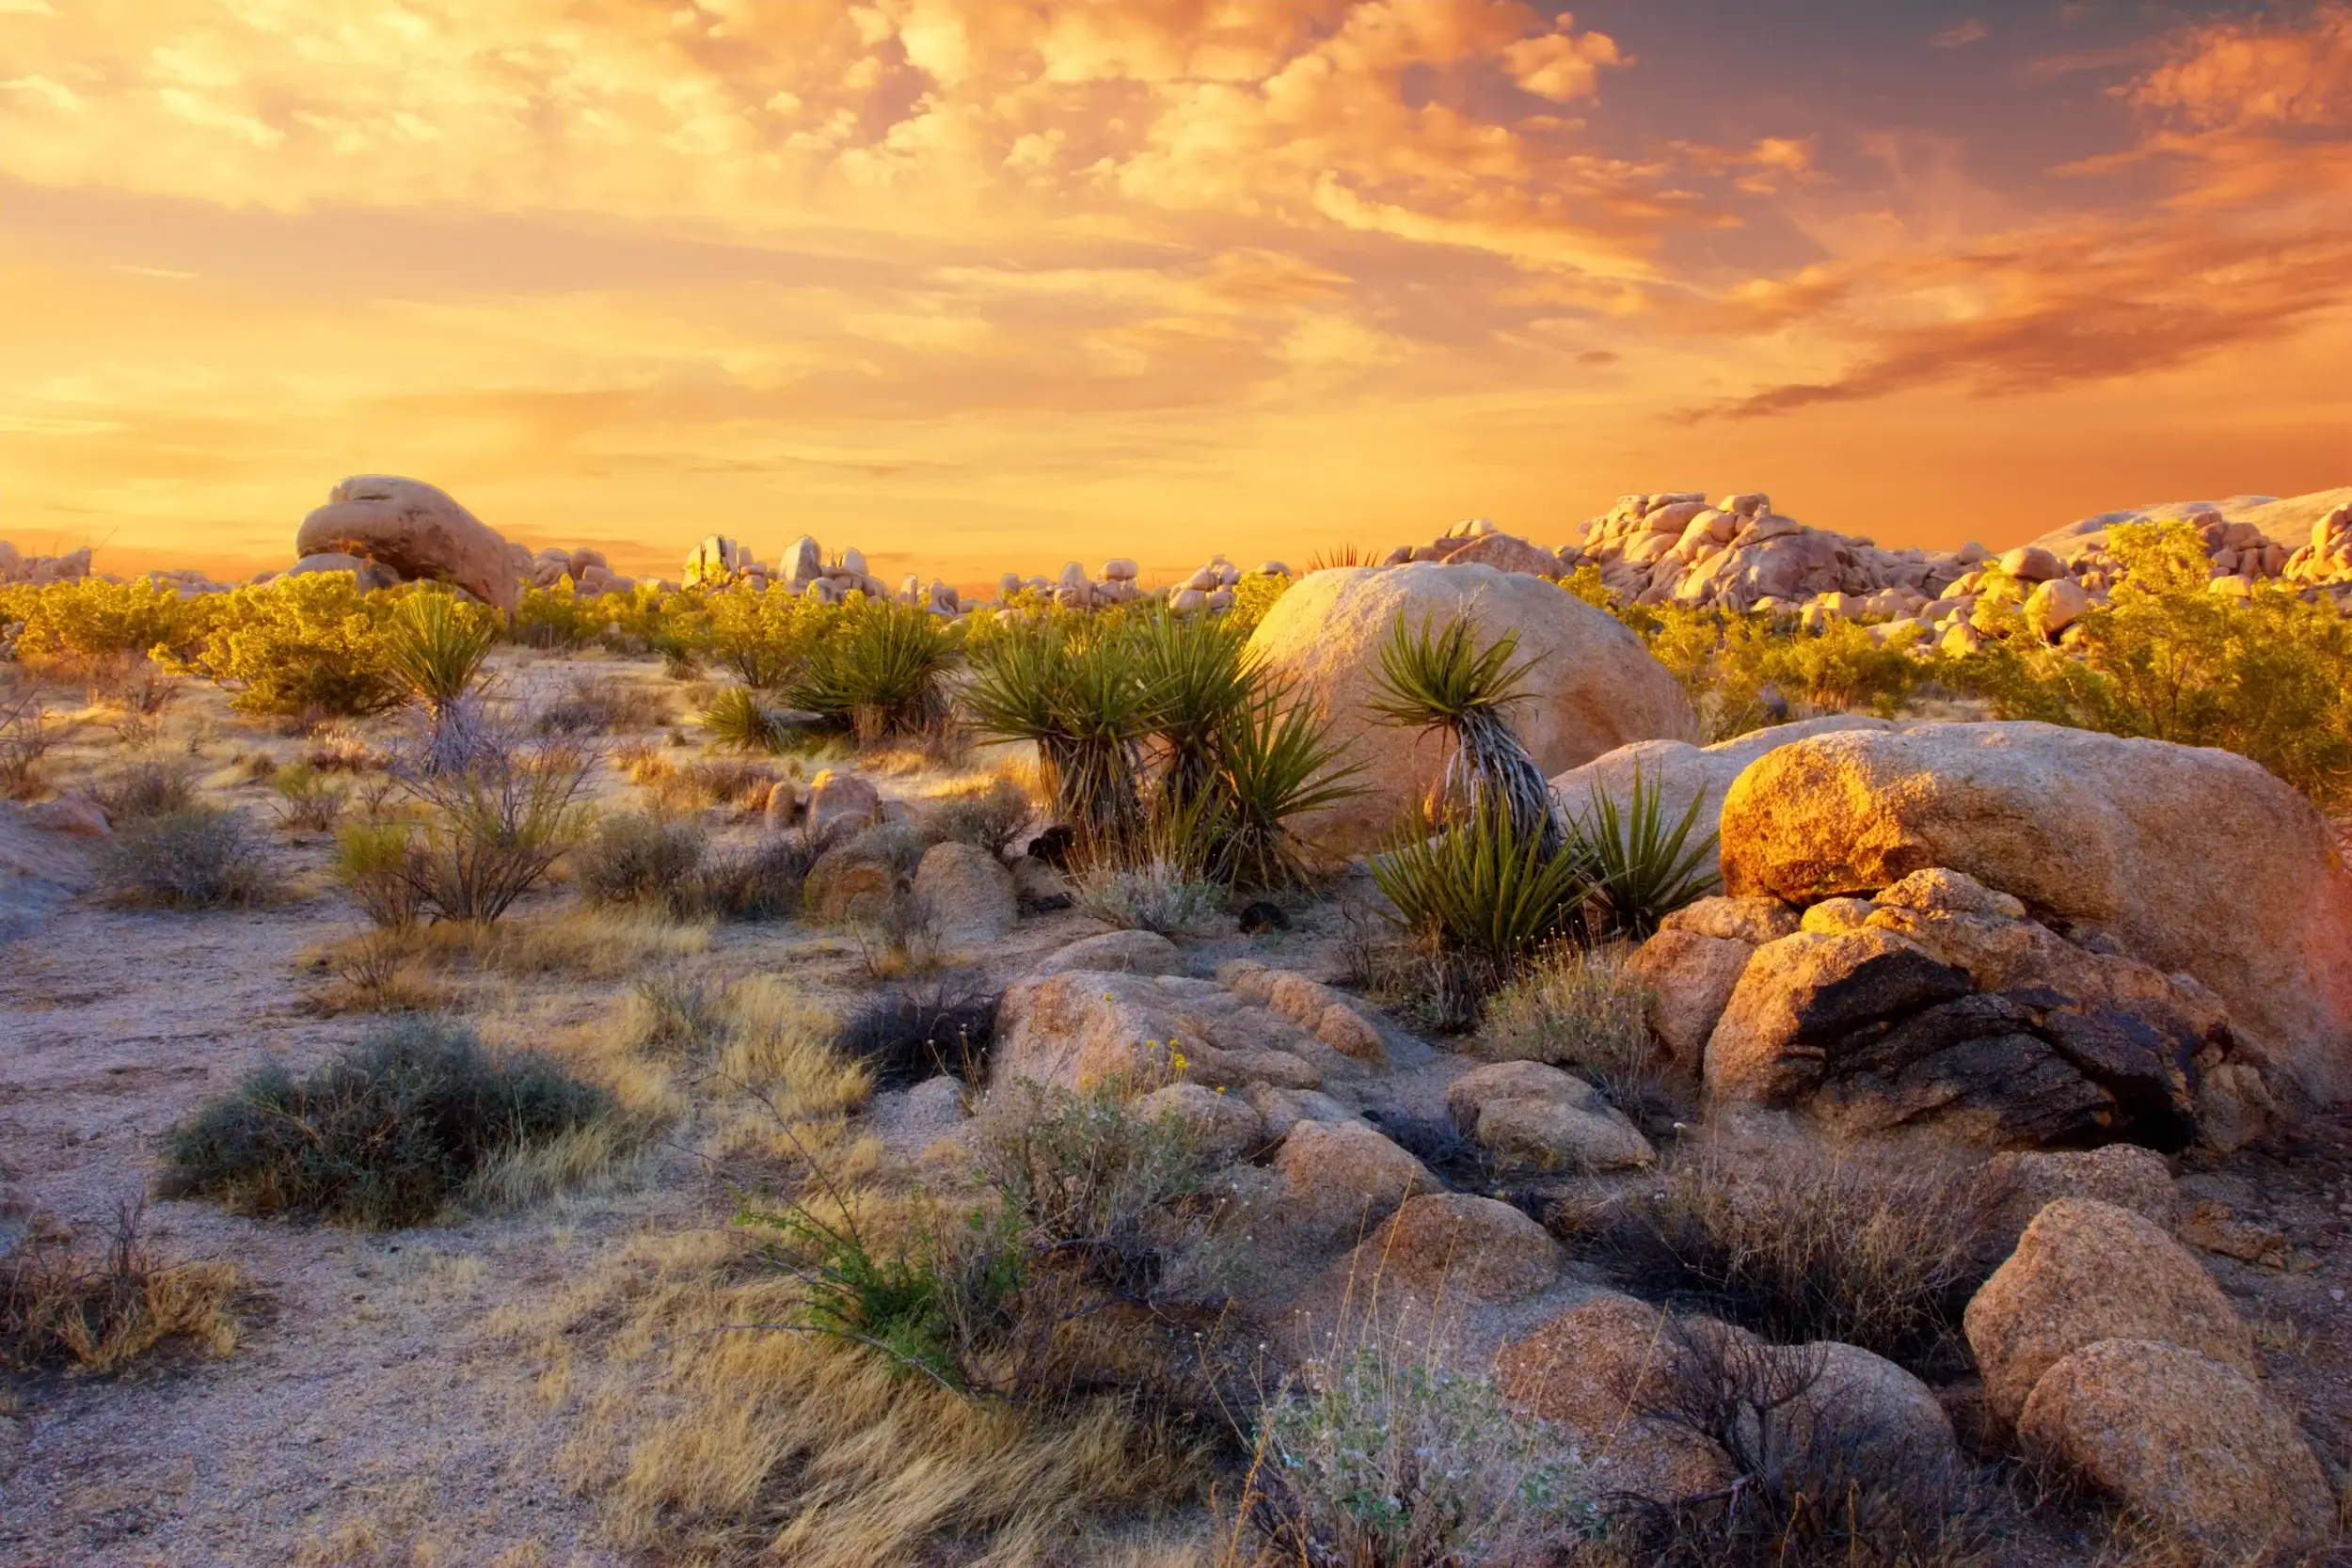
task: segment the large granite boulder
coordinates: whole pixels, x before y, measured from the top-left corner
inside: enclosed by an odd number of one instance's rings
[[[1536,764],[1548,776],[1640,738],[1696,739],[1696,719],[1674,678],[1621,623],[1536,577],[1477,565],[1417,563],[1391,568],[1333,569],[1311,574],[1281,596],[1253,634],[1248,647],[1275,679],[1295,682],[1295,699],[1318,705],[1361,771],[1362,794],[1297,819],[1299,832],[1328,852],[1348,855],[1374,847],[1439,782],[1447,754],[1444,737],[1382,726],[1371,712],[1383,644],[1400,619],[1417,629],[1426,616],[1438,628],[1466,613],[1476,623],[1482,641],[1516,632],[1518,660],[1536,662],[1511,720]]]
[[[403,579],[430,579],[452,583],[502,611],[513,611],[523,579],[506,541],[437,487],[414,480],[391,476],[354,476],[335,485],[326,504],[310,513],[296,532],[295,556],[305,559],[332,553],[375,561],[398,573]]]
[[[1942,723],[1818,736],[1765,753],[1735,780],[1722,810],[1722,851],[1726,891],[1805,901],[1883,889],[1922,868],[1948,867],[2017,897],[2067,936],[2087,932],[2162,972],[2185,972],[2220,997],[2247,1054],[2324,1101],[2352,1097],[2352,879],[2325,821],[2303,797],[2253,763],[2232,753],[2035,723]]]

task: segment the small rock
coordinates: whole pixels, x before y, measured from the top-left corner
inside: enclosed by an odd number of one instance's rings
[[[1360,1121],[1327,1122],[1302,1120],[1293,1127],[1277,1152],[1272,1167],[1288,1182],[1289,1195],[1277,1216],[1292,1236],[1309,1246],[1348,1243],[1370,1232],[1408,1197],[1440,1191],[1440,1184],[1421,1162],[1385,1136]]]
[[[1201,1149],[1214,1164],[1222,1165],[1241,1160],[1263,1145],[1267,1137],[1263,1120],[1244,1097],[1216,1091],[1193,1083],[1168,1085],[1142,1097],[1136,1103],[1136,1112],[1147,1118],[1174,1116],[1195,1130],[1200,1140]]]
[[[1601,1171],[1646,1166],[1654,1163],[1655,1151],[1629,1120],[1583,1080],[1544,1064],[1521,1061],[1488,1064],[1455,1079],[1447,1090],[1448,1112],[1460,1130],[1504,1163],[1544,1170]]]
[[[1358,1249],[1360,1277],[1451,1299],[1487,1304],[1523,1299],[1549,1287],[1559,1272],[1563,1257],[1559,1245],[1541,1226],[1513,1206],[1494,1199],[1461,1194],[1436,1194],[1410,1198]]]
[[[1075,971],[1167,974],[1178,973],[1184,965],[1176,944],[1159,934],[1142,930],[1117,930],[1083,939],[1054,952],[1030,970],[1027,977],[1033,979]]]
[[[882,821],[881,798],[873,783],[856,774],[829,769],[819,772],[811,783],[807,813],[810,832],[822,834],[839,823],[860,828]]]

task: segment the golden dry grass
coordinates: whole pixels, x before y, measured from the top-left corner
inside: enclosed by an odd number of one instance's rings
[[[674,1560],[787,1561],[797,1568],[847,1568],[923,1560],[937,1543],[959,1542],[959,1560],[1008,1568],[1084,1560],[1158,1566],[1203,1561],[1198,1514],[1099,1551],[1074,1546],[1116,1516],[1155,1515],[1193,1498],[1200,1476],[1189,1451],[1135,1420],[1124,1401],[1100,1400],[1053,1411],[966,1399],[823,1337],[756,1325],[793,1323],[801,1288],[786,1275],[758,1266],[744,1237],[715,1231],[644,1241],[622,1251],[532,1316],[512,1315],[500,1326],[535,1338],[547,1364],[540,1387],[552,1400],[576,1405],[580,1418],[564,1461],[577,1481],[601,1498],[603,1532],[612,1544]],[[573,1359],[581,1325],[613,1323],[602,1364],[583,1369]]]
[[[0,1265],[0,1360],[24,1367],[66,1363],[91,1374],[111,1374],[170,1341],[183,1341],[225,1356],[238,1340],[230,1306],[243,1279],[234,1266],[215,1261],[166,1261],[153,1255],[140,1233],[140,1211],[128,1207],[119,1212],[109,1245],[96,1257],[62,1237],[41,1237],[20,1246]]]

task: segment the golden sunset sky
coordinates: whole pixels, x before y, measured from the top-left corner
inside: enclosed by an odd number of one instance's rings
[[[345,473],[404,473],[441,484],[510,538],[605,547],[620,567],[673,574],[693,540],[720,531],[771,560],[798,533],[965,581],[1126,553],[1165,576],[1221,550],[1246,564],[1348,542],[1383,548],[1477,515],[1549,545],[1624,490],[1767,488],[1787,514],[1899,545],[2013,541],[2106,507],[2352,483],[2352,5],[1892,0],[1611,0],[1566,9],[1503,0],[0,0],[0,536],[40,552],[94,544],[102,568],[283,565],[297,521]]]

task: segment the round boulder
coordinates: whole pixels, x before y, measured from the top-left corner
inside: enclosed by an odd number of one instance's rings
[[[1442,736],[1385,727],[1373,715],[1382,647],[1400,621],[1417,631],[1425,619],[1438,630],[1463,614],[1474,621],[1482,642],[1516,632],[1515,661],[1535,661],[1510,719],[1539,768],[1549,775],[1641,738],[1696,739],[1698,722],[1676,681],[1625,626],[1541,578],[1486,566],[1421,563],[1392,568],[1332,569],[1311,574],[1275,602],[1248,645],[1274,679],[1295,682],[1295,698],[1318,706],[1362,771],[1355,777],[1364,793],[1297,819],[1301,833],[1331,854],[1353,854],[1377,845],[1440,780],[1448,751]]]
[[[1557,1275],[1563,1259],[1559,1245],[1541,1226],[1512,1205],[1486,1197],[1450,1192],[1409,1198],[1358,1251],[1361,1275],[1421,1292],[1482,1305],[1519,1300],[1546,1290]]]
[[[977,845],[951,841],[932,846],[924,853],[914,876],[913,891],[930,914],[942,941],[961,945],[992,941],[1010,930],[1019,914],[1012,876],[1000,861]]]
[[[332,553],[369,558],[394,570],[404,578],[449,581],[502,611],[512,611],[519,595],[520,578],[506,541],[440,489],[421,482],[394,476],[354,476],[334,486],[326,504],[310,513],[296,532],[295,554],[304,559]]]

